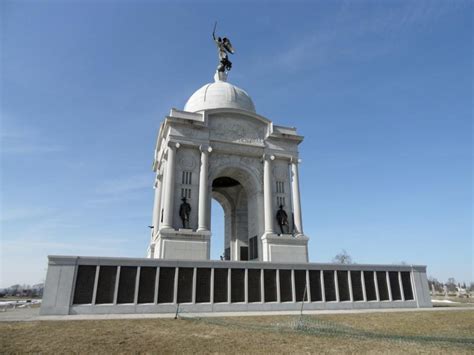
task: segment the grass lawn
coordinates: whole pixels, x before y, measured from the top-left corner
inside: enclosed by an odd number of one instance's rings
[[[96,320],[71,321],[0,322],[0,353],[26,352],[61,353],[77,352],[94,353],[129,352],[189,353],[304,353],[330,352],[387,353],[433,353],[474,354],[474,311],[456,311],[350,314],[305,316],[300,322],[296,316],[230,317],[223,318],[185,319]]]

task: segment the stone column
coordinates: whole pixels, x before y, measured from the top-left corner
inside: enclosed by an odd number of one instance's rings
[[[173,304],[177,304],[178,289],[179,275],[179,267],[177,267],[176,266],[175,271],[173,291]]]
[[[295,277],[295,271],[293,268],[291,271],[291,278],[292,296],[292,301],[293,303],[298,302],[301,300],[296,300],[296,294]],[[304,298],[303,301],[304,303]]]
[[[377,273],[375,270],[373,273],[375,289],[376,293],[376,300],[379,301],[380,301],[379,287],[378,286]]]
[[[153,227],[153,236],[157,235],[156,234],[159,229],[160,220],[161,208],[161,202],[163,186],[163,183],[161,173],[160,175],[159,171],[156,177],[155,188],[155,196],[153,212],[153,219],[152,223]]]
[[[209,227],[208,223],[209,219],[208,196],[208,154],[212,151],[212,147],[208,147],[200,146],[201,156],[201,161],[199,183],[199,194],[198,217],[198,231],[208,231]]]
[[[195,266],[193,269],[192,286],[192,303],[195,304],[196,302],[196,297],[197,279],[197,269]]]
[[[399,288],[400,288],[401,298],[402,301],[405,301],[403,286],[403,285],[401,277],[401,273],[399,270],[398,274]]]
[[[366,302],[367,302],[366,286],[365,283],[365,275],[364,271],[361,271],[361,282],[363,297],[363,301]]]
[[[245,268],[244,275],[244,302],[247,303],[248,303],[248,268]]]
[[[135,276],[135,283],[134,300],[133,304],[137,305],[138,301],[139,283],[141,270],[141,266],[138,266],[137,268],[137,272]],[[119,283],[120,279],[117,279],[117,283]]]
[[[306,273],[305,278],[306,276],[306,282],[305,289],[306,287],[307,300],[308,302],[312,302],[312,299],[310,285],[310,272],[311,271],[307,270],[304,272]]]
[[[180,143],[170,143],[168,147],[168,154],[166,168],[166,185],[164,190],[163,217],[163,222],[161,226],[164,229],[169,228],[173,228],[173,223],[174,201],[173,197],[175,192],[174,190],[175,184],[175,171],[176,149],[180,147]]]
[[[353,290],[352,285],[352,281],[351,272],[350,270],[346,271],[348,272],[348,284],[349,288],[350,300],[352,302],[354,302]]]
[[[215,268],[213,268],[211,269],[210,282],[210,303],[213,304],[214,302],[214,280]]]
[[[294,220],[295,228],[298,236],[303,234],[302,216],[301,212],[300,191],[299,184],[298,163],[299,163],[297,159],[292,159],[291,165],[292,177],[292,182],[291,180],[292,188],[292,192]]]
[[[276,279],[277,297],[277,302],[280,303],[281,303],[281,298],[280,281],[280,269],[276,269]]]
[[[264,157],[264,218],[265,234],[274,234],[273,225],[273,217],[274,213],[273,206],[272,185],[271,170],[271,161],[276,158],[272,155],[270,156],[265,154]]]
[[[326,292],[324,282],[324,274],[323,270],[320,270],[320,280],[321,294],[322,302],[326,302]]]
[[[391,289],[391,285],[389,276],[389,272],[387,270],[386,272],[386,277],[387,287],[388,291],[389,301],[393,301],[393,297]]]

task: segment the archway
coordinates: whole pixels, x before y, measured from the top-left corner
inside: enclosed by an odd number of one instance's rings
[[[213,180],[212,185],[212,196],[222,207],[224,211],[224,237],[223,260],[240,260],[245,261],[249,259],[248,247],[249,245],[249,207],[247,195],[247,191],[241,183],[235,179],[228,176],[222,176]]]
[[[222,157],[212,156],[209,172],[210,191],[209,206],[211,206],[211,199],[215,200],[221,205],[224,212],[224,241],[223,250],[225,259],[234,261],[249,260],[262,260],[261,245],[260,237],[263,233],[263,200],[262,177],[258,166],[252,161],[248,161],[231,156]],[[217,241],[211,240],[211,247]]]
[[[225,244],[225,215],[224,210],[222,206],[216,199],[212,199],[211,204],[211,208],[212,214],[211,219],[212,241],[210,248],[210,260],[221,260],[221,256],[223,258],[224,254]]]

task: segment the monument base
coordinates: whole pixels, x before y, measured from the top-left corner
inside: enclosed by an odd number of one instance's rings
[[[177,230],[171,229],[161,229],[159,232],[154,244],[154,254],[150,257],[157,259],[196,260],[210,260],[210,243],[211,231],[194,231],[190,229],[181,229]]]
[[[261,238],[262,242],[263,256],[263,261],[274,262],[287,262],[296,263],[302,262],[306,263],[309,261],[308,256],[308,242],[309,238],[303,235],[294,236],[290,234],[283,234],[279,235],[272,233],[265,233]]]
[[[50,256],[40,315],[137,313],[213,312],[282,311],[353,309],[409,308],[432,308],[425,266],[407,265],[379,265],[264,262],[178,260],[66,256]]]

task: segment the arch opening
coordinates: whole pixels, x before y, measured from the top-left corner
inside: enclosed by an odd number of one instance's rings
[[[212,180],[212,198],[217,201],[221,205],[224,212],[224,233],[222,254],[218,256],[223,260],[244,261],[248,260],[248,250],[249,210],[247,192],[245,188],[240,182],[233,178],[228,176],[221,176]],[[212,223],[219,228],[219,220]],[[215,243],[219,243],[220,240],[213,240],[211,247]],[[213,217],[219,216],[211,211]],[[223,230],[221,228],[217,233]]]
[[[212,239],[211,248],[211,260],[221,260],[224,258],[225,232],[225,217],[224,208],[219,201],[213,198],[211,204],[211,209],[212,213],[211,220]]]

